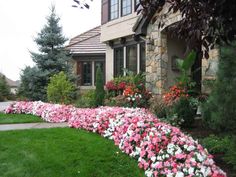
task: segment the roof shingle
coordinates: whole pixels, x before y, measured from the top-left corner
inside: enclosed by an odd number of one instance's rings
[[[105,44],[100,42],[100,38],[101,30],[100,26],[98,26],[73,38],[70,41],[68,46],[67,47],[70,51],[70,53],[75,54],[100,54],[104,53],[105,55],[106,47],[105,49],[106,45]]]

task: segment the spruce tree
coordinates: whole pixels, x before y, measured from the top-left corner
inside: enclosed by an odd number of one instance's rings
[[[31,56],[36,65],[33,69],[28,67],[24,70],[23,70],[21,91],[22,91],[23,95],[32,100],[41,100],[45,101],[47,97],[46,93],[46,89],[50,79],[50,77],[62,71],[64,71],[69,77],[71,79],[73,78],[71,70],[71,66],[69,65],[69,61],[70,57],[68,56],[68,52],[64,49],[64,44],[67,40],[62,33],[62,28],[59,24],[60,18],[56,15],[54,6],[52,6],[50,14],[47,18],[47,22],[42,29],[38,34],[34,41],[35,41],[38,47],[38,53],[34,52],[31,52]]]

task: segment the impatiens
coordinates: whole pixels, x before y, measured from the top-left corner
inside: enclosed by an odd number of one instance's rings
[[[94,109],[85,109],[75,108],[71,106],[48,104],[50,103],[36,102],[16,102],[6,109],[6,113],[21,113],[32,114],[40,116],[47,121],[52,122],[59,122],[68,121],[70,127],[79,128],[98,133],[107,138],[114,140],[114,142],[123,152],[136,159],[139,167],[144,169],[146,176],[151,177],[167,176],[168,177],[196,177],[225,177],[226,175],[220,168],[216,166],[210,154],[196,141],[191,137],[184,134],[177,128],[161,122],[153,115],[145,109],[136,108],[106,107],[102,107]]]

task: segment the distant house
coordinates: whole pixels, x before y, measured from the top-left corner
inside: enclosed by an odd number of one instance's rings
[[[6,77],[4,74],[0,73],[1,78],[3,76],[5,76],[6,81],[8,85],[10,88],[11,93],[16,94],[18,90],[20,83],[20,81],[14,81]]]
[[[104,80],[106,81],[105,72],[106,74],[105,65],[105,59],[106,45],[100,42],[100,37],[101,31],[100,26],[98,26],[71,39],[67,48],[72,56],[74,65],[74,72],[79,76],[78,85],[81,89],[93,89],[95,85],[95,81],[96,69],[100,66],[104,75]]]

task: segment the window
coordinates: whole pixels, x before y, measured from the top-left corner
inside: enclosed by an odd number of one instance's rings
[[[92,84],[92,63],[90,62],[82,62],[82,79],[81,77],[82,81],[82,85],[87,86],[93,85]]]
[[[99,67],[100,67],[103,75],[103,83],[105,83],[105,66],[104,61],[95,61],[95,65],[94,78],[94,85],[96,82],[96,72]]]
[[[122,7],[121,8],[121,12],[122,16],[124,16],[130,14],[132,11],[132,0],[122,0],[121,3],[122,1],[121,5]]]
[[[119,47],[121,48],[115,48],[114,51],[114,77],[121,76],[123,76],[124,60],[124,56],[123,47]]]
[[[145,59],[146,61],[145,47],[145,43],[140,43],[140,72],[145,72],[146,70],[146,62]]]
[[[110,1],[109,6],[109,19],[112,20],[118,18],[119,12],[119,0],[110,0],[109,3]]]
[[[137,72],[137,45],[135,44],[136,45],[131,45],[126,47],[126,68],[129,70],[127,71],[132,71],[135,75]]]

